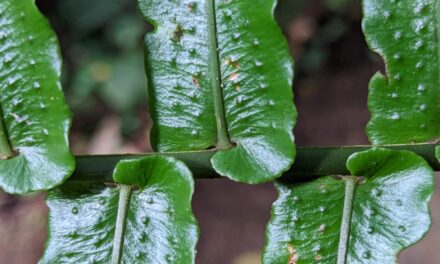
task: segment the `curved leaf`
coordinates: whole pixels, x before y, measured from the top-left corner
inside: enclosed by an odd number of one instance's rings
[[[114,172],[113,179],[120,184],[116,187],[112,188],[102,184],[85,186],[80,184],[66,184],[56,190],[49,192],[47,202],[50,209],[49,226],[49,239],[46,245],[46,251],[39,263],[179,263],[193,263],[195,256],[195,247],[198,235],[197,224],[191,210],[191,199],[193,191],[193,181],[192,174],[183,163],[172,158],[159,156],[152,156],[141,159],[119,162]]]
[[[279,181],[276,185],[280,196],[274,204],[272,218],[268,226],[266,247],[264,254],[264,262],[273,264],[280,263],[327,263],[376,263],[387,264],[396,262],[398,252],[419,240],[430,227],[429,201],[434,189],[434,176],[431,168],[422,158],[410,152],[375,148],[370,150],[352,155],[346,164],[352,175],[365,177],[365,179],[348,175],[338,180],[332,177],[323,177],[310,182],[295,184]]]
[[[139,4],[148,21],[154,25],[155,31],[146,35],[146,62],[149,79],[151,111],[155,125],[151,136],[154,147],[159,151],[173,151],[206,150],[214,147],[221,150],[212,159],[212,164],[217,172],[234,180],[250,183],[260,183],[276,178],[289,168],[295,156],[292,131],[296,115],[292,100],[292,65],[286,42],[273,17],[276,0],[248,0],[238,1],[204,0],[165,1],[157,0],[139,0]]]
[[[394,1],[372,0],[363,0],[364,6],[364,14],[363,27],[367,41],[371,48],[383,57],[387,66],[387,77],[377,73],[370,82],[369,106],[372,116],[367,129],[371,141],[375,144],[420,142],[440,138],[440,53],[439,34],[440,8],[437,0],[406,0]]]
[[[63,182],[72,172],[74,168],[74,160],[69,151],[67,136],[71,121],[71,115],[65,103],[60,84],[60,72],[61,62],[56,38],[49,25],[36,8],[33,0],[13,0],[0,2],[0,8],[0,144],[0,187],[10,193],[22,193],[53,188]]]

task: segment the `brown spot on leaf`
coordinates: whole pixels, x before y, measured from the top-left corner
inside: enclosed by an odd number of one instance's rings
[[[194,12],[197,6],[197,4],[193,2],[189,4],[188,3],[188,8],[190,12]]]
[[[192,79],[193,84],[197,86],[198,88],[200,85],[200,81],[198,76],[193,76]]]
[[[240,66],[239,62],[230,58],[226,59],[225,62],[226,64],[235,68],[239,68]]]
[[[315,257],[316,262],[317,261],[320,261],[322,258],[323,257],[319,254],[318,253]]]
[[[183,35],[183,27],[182,29],[181,25],[177,25],[176,29],[173,32],[173,39],[176,41],[180,42],[181,39]]]

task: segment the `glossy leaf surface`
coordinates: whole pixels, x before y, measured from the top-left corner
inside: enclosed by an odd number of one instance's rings
[[[325,177],[301,184],[292,184],[280,181],[276,185],[280,196],[274,204],[272,218],[268,226],[267,236],[268,240],[264,255],[264,263],[290,263],[342,263],[379,263],[384,264],[395,263],[398,252],[419,240],[430,226],[430,220],[428,203],[433,192],[434,186],[433,172],[427,163],[420,157],[410,152],[381,149],[374,149],[352,155],[347,163],[347,167],[354,176],[365,176],[364,180],[358,177],[347,176],[339,180],[332,177]],[[348,188],[350,182],[354,184],[352,189]]]
[[[440,7],[437,0],[406,0],[394,1],[372,0],[363,0],[364,6],[364,13],[363,28],[370,47],[384,58],[387,68],[387,76],[377,73],[370,82],[369,106],[372,116],[367,129],[371,141],[376,144],[387,143],[400,143],[421,142],[440,138],[440,54],[439,35]]]
[[[198,230],[196,222],[191,210],[191,199],[193,191],[193,181],[191,173],[183,163],[172,158],[159,156],[151,156],[142,159],[119,162],[114,172],[114,180],[119,183],[116,187],[109,187],[103,184],[94,185],[66,184],[48,194],[47,201],[50,211],[50,231],[45,253],[40,263],[179,263],[194,263],[195,247],[198,235]]]
[[[35,5],[33,0],[12,0],[0,2],[0,156],[0,187],[10,193],[22,193],[53,188],[63,182],[72,172],[74,168],[74,160],[69,151],[67,136],[71,121],[71,115],[65,103],[60,84],[61,61],[56,38],[48,23],[39,12]]]
[[[234,1],[212,0],[171,1],[153,0],[139,0],[139,4],[147,20],[154,26],[155,31],[146,35],[146,58],[147,72],[149,79],[151,110],[154,122],[152,133],[152,143],[157,151],[177,151],[204,150],[214,147],[223,150],[212,157],[212,164],[217,172],[234,180],[250,183],[264,182],[276,178],[289,168],[295,155],[292,131],[296,116],[291,90],[292,78],[292,64],[286,42],[273,17],[275,0],[252,0]]]

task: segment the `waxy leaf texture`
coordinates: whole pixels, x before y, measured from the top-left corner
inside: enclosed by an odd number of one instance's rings
[[[24,193],[41,190],[46,190],[57,186],[66,180],[74,170],[74,159],[69,150],[67,135],[71,122],[71,115],[64,99],[60,84],[61,62],[57,40],[48,23],[39,12],[35,5],[33,0],[9,0],[0,2],[0,173],[0,187],[8,193]]]
[[[146,158],[119,162],[113,174],[117,186],[108,186],[104,184],[94,184],[90,185],[67,183],[61,187],[48,193],[47,202],[50,210],[49,225],[49,237],[44,255],[39,263],[176,263],[189,264],[194,263],[195,255],[195,247],[198,236],[198,227],[191,209],[191,199],[194,187],[192,175],[188,168],[181,162],[169,157],[151,156]]]
[[[435,140],[440,138],[440,46],[439,42],[440,22],[440,7],[437,0],[404,0],[394,1],[372,0],[363,0],[363,10],[364,14],[363,27],[367,41],[371,48],[383,57],[387,66],[386,76],[379,73],[374,76],[370,84],[369,106],[372,116],[367,129],[372,143],[378,144],[408,143]]]
[[[403,249],[417,242],[427,231],[430,225],[429,201],[434,190],[434,180],[433,171],[424,159],[411,152],[389,150],[376,148],[352,155],[346,164],[353,176],[343,176],[338,179],[334,177],[323,177],[307,183],[294,184],[279,180],[276,186],[280,196],[273,205],[272,218],[268,226],[267,235],[268,239],[263,258],[266,264],[280,264],[338,263],[361,264],[376,263],[387,264],[396,263],[398,253]]]
[[[213,149],[221,150],[211,158],[214,169],[220,174],[240,182],[253,183],[266,182],[278,177],[292,165],[295,153],[292,131],[296,117],[291,87],[293,76],[293,67],[286,41],[274,19],[275,0],[245,0],[239,1],[205,0],[178,1],[166,0],[139,0],[139,5],[146,18],[154,27],[154,31],[146,34],[146,65],[149,84],[151,111],[154,123],[151,137],[154,148],[160,152],[171,151],[191,151]]]

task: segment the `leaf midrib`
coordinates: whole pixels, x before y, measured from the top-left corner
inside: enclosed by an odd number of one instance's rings
[[[344,177],[345,186],[345,190],[343,210],[343,214],[341,224],[340,235],[338,247],[337,264],[346,264],[349,242],[351,226],[351,220],[353,211],[353,207],[355,192],[357,185],[357,177],[352,176]]]
[[[222,87],[221,82],[221,76],[218,49],[217,28],[216,19],[215,0],[207,0],[207,5],[206,5],[208,17],[208,24],[209,54],[210,58],[209,61],[209,65],[212,78],[211,82],[214,99],[214,107],[217,130],[217,149],[225,149],[229,148],[230,143],[227,128],[225,115],[224,100]]]
[[[111,264],[119,264],[121,261],[123,249],[124,238],[127,214],[130,202],[132,190],[132,186],[124,185],[121,184],[119,188],[119,198],[117,216],[113,241],[112,255]]]

